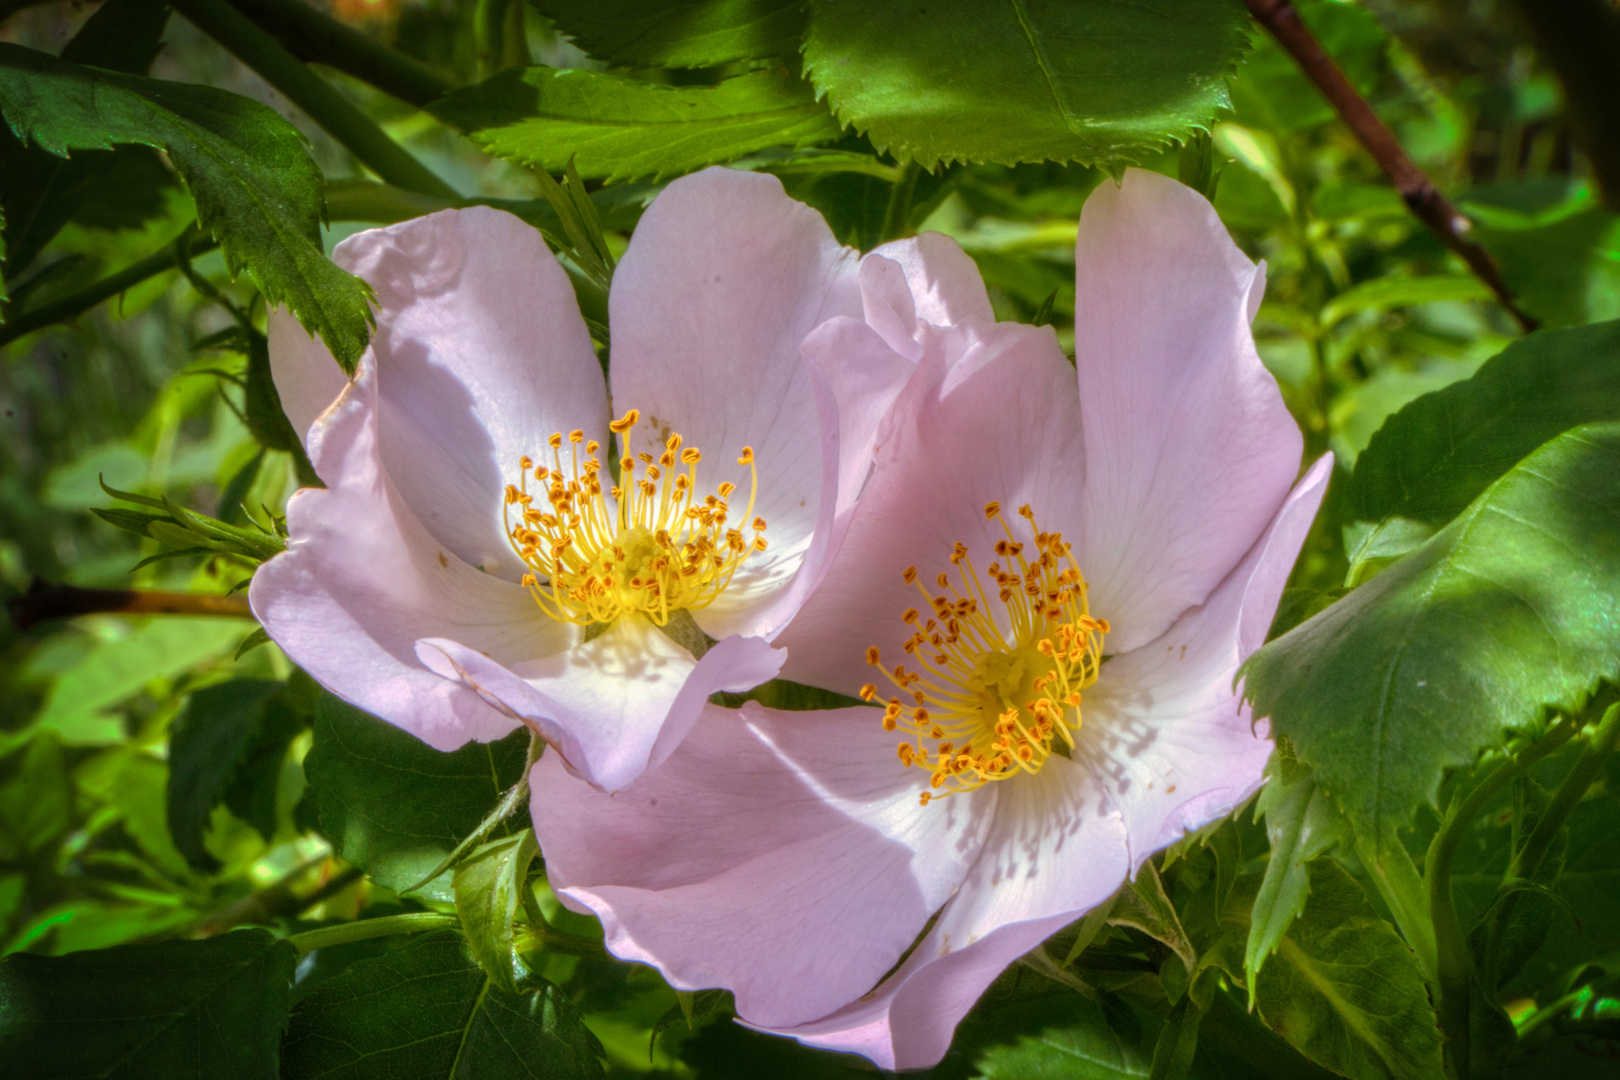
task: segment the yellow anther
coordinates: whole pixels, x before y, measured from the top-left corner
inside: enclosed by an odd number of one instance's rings
[[[743,447],[740,455],[737,460],[738,465],[749,465],[753,463],[754,459],[754,452],[753,448],[749,446]]]
[[[630,452],[628,433],[640,419],[634,408],[609,425],[622,441],[618,482],[603,488],[600,444],[577,429],[565,436],[574,446],[584,445],[585,457],[571,449],[566,462],[561,452],[564,436],[555,432],[549,439],[551,467],[521,458],[520,486],[508,486],[505,493],[507,532],[513,549],[533,571],[522,578],[544,612],[557,620],[582,625],[612,622],[624,614],[637,613],[662,626],[678,611],[707,607],[727,588],[741,563],[753,552],[765,550],[764,521],[752,515],[758,490],[757,471],[750,469],[751,487],[742,519],[754,518],[757,532],[751,539],[727,525],[734,512],[727,501],[737,486],[729,481],[694,506],[695,467],[677,474],[671,468],[682,441],[678,434],[667,435],[664,454],[656,462],[651,454]],[[686,448],[680,458],[692,467],[702,458],[696,448]],[[531,475],[546,485],[532,495],[526,487]],[[530,505],[538,499],[550,513]]]
[[[920,670],[884,666],[876,646],[867,648],[866,660],[913,700],[906,709],[893,697],[880,722],[886,731],[901,730],[908,738],[899,748],[902,763],[930,771],[929,787],[939,795],[971,790],[989,782],[1039,770],[1051,755],[1056,738],[1072,748],[1080,722],[1081,691],[1097,679],[1107,624],[1088,613],[1086,583],[1060,534],[1041,533],[1027,504],[1018,509],[1034,536],[1018,539],[1000,515],[999,502],[985,506],[986,520],[1000,520],[1005,537],[993,546],[1004,562],[992,563],[981,578],[964,544],[954,543],[949,560],[962,570],[956,586],[946,572],[937,575],[938,596],[919,584],[916,567],[908,567],[902,578],[922,592],[936,618],[922,625],[923,613],[914,606],[901,613],[903,623],[918,628],[904,644],[904,651],[919,662]],[[1003,610],[990,609],[994,594]]]

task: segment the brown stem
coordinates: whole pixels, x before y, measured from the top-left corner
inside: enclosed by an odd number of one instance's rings
[[[35,578],[27,591],[8,600],[6,606],[13,622],[19,631],[26,632],[43,621],[100,613],[209,615],[213,616],[252,617],[246,595],[225,596],[146,590],[81,588],[63,584],[50,584]]]
[[[1437,190],[1423,171],[1409,158],[1390,129],[1382,121],[1337,64],[1324,51],[1289,0],[1245,0],[1250,13],[1287,50],[1386,174],[1390,177],[1409,209],[1493,291],[1497,298],[1527,332],[1537,329],[1539,322],[1519,309],[1490,254],[1465,236],[1471,223]]]

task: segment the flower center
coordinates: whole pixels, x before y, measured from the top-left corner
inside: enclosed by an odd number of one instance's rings
[[[885,730],[907,732],[897,751],[904,765],[930,770],[932,792],[923,792],[921,802],[1022,773],[1036,773],[1054,752],[1068,756],[1081,723],[1081,691],[1096,681],[1108,622],[1089,615],[1086,584],[1061,533],[1041,533],[1029,505],[1018,510],[1028,522],[1033,541],[1020,542],[1002,515],[999,502],[985,505],[986,518],[1000,523],[1007,537],[994,545],[1001,562],[992,562],[981,579],[962,543],[956,543],[950,559],[958,575],[937,574],[938,595],[919,583],[915,566],[904,571],[904,582],[916,586],[927,602],[926,613],[911,607],[900,617],[915,630],[903,647],[918,666],[886,668],[876,647],[868,647],[866,656],[904,696],[889,697],[882,721]],[[878,687],[869,683],[860,690],[863,700],[874,700]]]
[[[630,453],[627,434],[640,417],[634,408],[608,426],[621,442],[617,482],[603,490],[600,444],[579,430],[549,437],[551,465],[538,464],[525,455],[520,461],[520,483],[506,488],[502,517],[513,549],[531,569],[522,579],[548,617],[580,625],[607,624],[627,613],[640,613],[662,627],[677,611],[709,606],[725,589],[749,553],[766,550],[765,520],[753,517],[751,539],[729,524],[734,483],[724,482],[700,501],[697,496],[697,468],[703,457],[696,447],[683,448],[680,434],[670,434],[660,455]],[[752,447],[744,447],[737,463],[750,467],[751,489],[742,521],[752,517],[758,482]],[[527,487],[531,478],[542,485],[543,509]],[[562,458],[565,439],[568,444],[568,462]]]

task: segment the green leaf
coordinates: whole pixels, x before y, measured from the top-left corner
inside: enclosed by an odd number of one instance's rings
[[[318,331],[350,374],[369,337],[368,287],[327,260],[321,249],[322,179],[296,130],[271,109],[249,99],[212,88],[144,78],[81,67],[14,44],[0,43],[0,109],[15,135],[55,154],[133,143],[164,149],[192,192],[202,226],[219,239],[231,274],[246,270],[270,304],[287,303],[307,330]]]
[[[288,1016],[288,995],[296,958],[293,947],[262,930],[241,930],[207,939],[129,945],[50,958],[18,953],[0,965],[0,1056],[16,1078],[116,1076],[130,1080],[216,1080],[223,1077],[270,1080],[278,1078],[277,1047]]]
[[[1151,1058],[1138,1044],[1138,1040],[1110,1023],[1107,1007],[1067,992],[1018,1003],[1016,1010],[986,1010],[984,1015],[969,1016],[956,1041],[971,1047],[980,1033],[976,1028],[989,1021],[1012,1019],[1014,1024],[1002,1028],[976,1057],[976,1074],[991,1080],[1122,1080],[1149,1076]],[[1004,1015],[1016,1011],[1015,1018]]]
[[[614,66],[688,68],[714,66],[738,60],[764,59],[797,54],[805,21],[803,0],[531,0],[531,5],[548,18],[583,51]]]
[[[1145,933],[1169,947],[1181,961],[1185,975],[1189,976],[1196,970],[1198,959],[1156,869],[1151,862],[1144,862],[1136,877],[1117,893],[1107,920],[1110,925],[1131,926]]]
[[[170,774],[167,795],[167,822],[177,848],[194,868],[212,870],[219,865],[202,843],[212,809],[222,802],[269,841],[276,831],[276,799],[282,763],[289,745],[303,727],[303,719],[284,698],[286,683],[259,679],[236,679],[200,689],[191,695],[172,732],[169,749]]]
[[[445,931],[426,934],[377,958],[358,961],[342,973],[325,981],[296,1005],[282,1051],[282,1076],[292,1080],[318,1076],[326,1080],[363,1080],[374,1077],[458,1080],[591,1080],[603,1075],[598,1059],[602,1049],[565,995],[549,982],[523,993],[512,993],[491,985],[457,933]]]
[[[1190,997],[1183,997],[1170,1012],[1156,1042],[1149,1075],[1150,1080],[1184,1080],[1192,1067],[1197,1045],[1197,1037],[1202,1014]]]
[[[0,202],[6,207],[5,249],[11,254],[5,265],[5,277],[13,279],[90,199],[121,157],[136,157],[123,152],[89,151],[67,160],[37,147],[27,147],[9,132],[0,128]],[[161,45],[161,35],[170,11],[165,0],[106,0],[62,50],[62,60],[137,75],[145,73]]]
[[[68,745],[118,742],[123,738],[122,723],[107,712],[155,680],[172,678],[235,647],[250,622],[242,620],[192,616],[157,616],[121,639],[101,642],[59,676],[29,731],[55,731]]]
[[[1547,185],[1545,177],[1527,183],[1493,185],[1469,194],[1462,207],[1477,221],[1472,236],[1498,260],[1504,280],[1524,309],[1550,327],[1574,326],[1620,317],[1620,216],[1604,208],[1588,185],[1578,186],[1568,197],[1547,207],[1523,206],[1524,197]]]
[[[472,832],[522,773],[529,740],[525,729],[493,744],[472,743],[452,753],[439,752],[402,730],[377,719],[323,692],[316,707],[313,744],[303,763],[309,785],[305,798],[320,830],[348,861],[363,868],[376,882],[393,889],[407,888],[437,866],[465,834]],[[422,888],[423,895],[446,901],[453,899],[452,881],[443,874]]]
[[[451,93],[429,108],[439,119],[465,133],[488,154],[559,173],[573,157],[581,177],[613,181],[678,175],[737,158],[767,146],[802,147],[839,137],[839,126],[806,84],[780,71],[758,71],[733,77],[711,87],[679,88],[654,85],[603,73],[538,66],[507,70],[483,83]]]
[[[528,868],[538,850],[533,829],[528,829],[519,834],[482,845],[457,866],[453,876],[457,910],[471,950],[495,986],[513,993],[528,972],[514,949],[514,921],[526,885]]]
[[[1331,860],[1320,860],[1309,865],[1311,895],[1304,912],[1283,939],[1277,953],[1255,978],[1255,1002],[1266,1023],[1312,1060],[1354,1080],[1427,1080],[1442,1075],[1440,1037],[1416,961],[1393,928],[1376,916],[1357,882]]]
[[[1209,129],[1218,111],[1229,106],[1227,83],[1246,47],[1248,20],[1241,5],[1227,0],[1141,0],[1130,5],[1093,0],[1019,0],[990,6],[976,0],[938,0],[866,4],[821,0],[814,4],[804,51],[807,74],[841,121],[866,134],[879,149],[930,168],[943,161],[1015,163],[1046,160],[1097,163],[1134,162]]]
[[[1397,518],[1436,528],[1448,522],[1492,483],[1542,443],[1580,424],[1620,418],[1620,325],[1618,321],[1578,329],[1538,332],[1509,346],[1468,379],[1415,400],[1386,421],[1358,458],[1345,495],[1345,518],[1351,521],[1378,523]]]
[[[1357,284],[1339,294],[1322,307],[1319,318],[1322,329],[1329,328],[1354,313],[1367,310],[1382,311],[1393,308],[1433,302],[1487,300],[1493,296],[1489,288],[1477,277],[1467,274],[1409,277],[1381,277]]]
[[[1620,637],[1614,633],[1614,612],[1620,608],[1620,424],[1593,424],[1567,432],[1544,445],[1492,484],[1446,528],[1368,583],[1256,653],[1242,669],[1257,718],[1266,715],[1365,840],[1381,842],[1407,823],[1420,803],[1432,804],[1444,769],[1471,764],[1482,750],[1535,723],[1545,708],[1574,709],[1598,681],[1620,671]]]
[[[1244,958],[1244,969],[1251,982],[1267,958],[1274,952],[1288,928],[1304,909],[1309,891],[1308,863],[1348,836],[1343,819],[1308,771],[1297,767],[1283,740],[1268,766],[1269,783],[1262,789],[1256,811],[1265,816],[1270,852],[1264,876],[1254,901]]]

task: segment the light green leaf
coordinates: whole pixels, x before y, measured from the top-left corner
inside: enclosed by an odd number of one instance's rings
[[[455,931],[429,933],[381,956],[361,961],[322,983],[296,1006],[283,1048],[281,1075],[289,1080],[318,1076],[326,1080],[366,1080],[373,1077],[409,1077],[415,1080],[595,1080],[603,1075],[598,1059],[602,1049],[566,996],[548,982],[520,994],[492,986]]]
[[[409,734],[323,692],[316,709],[313,744],[303,763],[309,785],[305,798],[306,811],[346,860],[365,869],[375,881],[395,890],[409,887],[435,868],[465,835],[473,831],[522,773],[529,741],[526,729],[492,744],[472,743],[450,754],[437,751]],[[438,901],[454,899],[450,876],[442,874],[419,891]]]
[[[1445,768],[1472,764],[1481,751],[1534,724],[1547,707],[1570,709],[1580,705],[1597,681],[1620,672],[1620,636],[1614,633],[1614,612],[1620,609],[1620,424],[1593,424],[1567,432],[1541,447],[1491,485],[1447,527],[1371,581],[1256,653],[1242,670],[1256,716],[1271,716],[1273,734],[1284,736],[1363,839],[1377,844],[1408,823],[1419,804],[1432,803]]]
[[[929,3],[852,3],[839,0],[814,2],[804,52],[807,74],[841,120],[867,135],[879,149],[930,168],[943,161],[1014,163],[1045,160],[1108,163],[1133,162],[1210,129],[1217,112],[1229,106],[1227,83],[1247,45],[1248,19],[1241,5],[1227,0],[1142,0],[1128,5],[1095,0],[1019,0],[990,6],[976,0],[935,0]]]
[[[199,664],[232,650],[251,624],[246,620],[185,616],[153,617],[124,637],[99,643],[57,679],[30,731],[54,730],[65,743],[85,745],[116,742],[124,738],[121,721],[107,712],[154,681],[173,678]]]
[[[322,180],[297,131],[271,109],[249,99],[220,90],[81,67],[14,44],[0,43],[0,111],[16,135],[56,155],[133,143],[164,149],[193,194],[201,225],[221,241],[228,269],[234,274],[245,270],[271,304],[286,303],[307,329],[319,332],[345,369],[351,372],[369,337],[368,289],[363,282],[336,267],[322,253],[320,227],[323,215]]]
[[[1270,852],[1265,873],[1254,901],[1244,957],[1244,969],[1251,983],[1267,958],[1274,952],[1288,928],[1304,909],[1309,891],[1307,864],[1348,835],[1341,815],[1306,770],[1300,769],[1282,743],[1268,766],[1269,781],[1261,791],[1256,810],[1265,816]]]
[[[1571,330],[1539,332],[1511,345],[1470,378],[1415,400],[1388,420],[1359,457],[1344,496],[1346,521],[1380,523],[1399,518],[1435,529],[1445,524],[1505,472],[1542,443],[1575,426],[1593,421],[1620,419],[1620,321]]]
[[[803,0],[531,0],[531,4],[588,54],[618,67],[710,67],[734,61],[797,55],[805,21]]]
[[[440,120],[468,134],[486,153],[560,173],[572,157],[582,177],[612,181],[673,176],[738,158],[768,146],[802,147],[839,137],[840,127],[804,83],[780,71],[758,71],[730,78],[712,87],[680,88],[660,86],[602,73],[539,67],[510,69],[478,85],[451,93],[429,108]]]
[[[508,992],[518,992],[518,983],[528,972],[514,950],[514,919],[522,899],[529,867],[538,849],[532,828],[516,835],[482,845],[457,866],[453,875],[456,904],[468,944],[494,985]]]
[[[1378,918],[1355,880],[1331,860],[1319,860],[1309,866],[1311,896],[1304,913],[1283,939],[1277,953],[1257,976],[1254,991],[1258,1010],[1267,1023],[1312,1060],[1354,1080],[1428,1080],[1442,1075],[1441,1041],[1416,960],[1392,927]]]
[[[295,956],[292,946],[263,930],[242,930],[206,939],[131,945],[54,957],[17,954],[0,964],[0,1057],[18,1077],[119,1077],[158,1080],[276,1080],[279,1039],[286,1023]]]
[[[1493,295],[1487,286],[1474,275],[1454,274],[1413,277],[1381,277],[1357,284],[1341,293],[1322,307],[1319,317],[1320,324],[1325,330],[1354,313],[1367,310],[1381,311],[1413,305],[1443,301],[1489,300]]]

